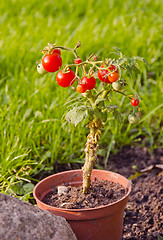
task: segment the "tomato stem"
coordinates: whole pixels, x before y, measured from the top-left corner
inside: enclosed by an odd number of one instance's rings
[[[113,89],[111,90],[121,94],[130,99],[132,99],[132,97],[129,97],[131,96],[124,93],[124,92]]]
[[[82,169],[83,169],[83,193],[85,194],[89,192],[91,183],[91,176],[92,170],[97,160],[97,156],[98,142],[100,139],[101,133],[103,126],[102,121],[99,119],[98,119],[91,121],[88,125],[89,129],[90,127],[90,132],[87,137],[87,141],[85,147],[85,163]]]

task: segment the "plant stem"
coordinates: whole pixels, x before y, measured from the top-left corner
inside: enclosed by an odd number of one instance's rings
[[[83,169],[83,193],[85,193],[85,194],[89,192],[91,184],[91,173],[94,166],[97,160],[97,153],[98,145],[98,141],[100,138],[102,127],[103,127],[102,122],[101,120],[97,119],[98,120],[94,120],[89,123],[90,132],[87,137],[87,141],[85,147],[85,163],[82,169]]]
[[[68,51],[72,52],[77,59],[78,56],[76,50],[77,49],[74,49],[62,46],[53,46],[53,49],[57,48]]]
[[[128,95],[121,91],[120,91],[113,89],[111,90],[121,94],[130,99],[132,99],[131,95]]]

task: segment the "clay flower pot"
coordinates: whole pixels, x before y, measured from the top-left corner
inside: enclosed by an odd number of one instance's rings
[[[125,204],[126,205],[128,200],[128,196],[131,190],[131,185],[129,181],[124,177],[118,174],[109,171],[101,170],[93,170],[91,178],[93,181],[96,177],[98,181],[99,180],[108,180],[120,184],[126,188],[127,192],[124,197],[119,200],[115,202],[101,207],[85,209],[69,209],[57,208],[46,204],[42,202],[42,200],[46,194],[50,192],[54,186],[65,184],[69,185],[78,186],[82,184],[82,170],[72,170],[55,174],[44,179],[37,184],[34,189],[33,193],[37,203],[37,205],[40,209],[47,210],[52,213],[64,217],[68,221],[72,229],[76,235],[78,240],[121,240],[122,238],[123,221]]]

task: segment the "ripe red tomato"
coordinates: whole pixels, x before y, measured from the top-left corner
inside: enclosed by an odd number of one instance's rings
[[[84,76],[81,81],[82,81],[82,83],[86,85],[87,90],[93,90],[91,89],[95,88],[96,85],[96,81],[94,77],[87,78],[89,77]]]
[[[139,102],[139,99],[137,98],[132,98],[131,100],[131,104],[134,106],[138,106]]]
[[[55,53],[56,54],[52,54],[44,56],[42,60],[42,64],[44,69],[48,72],[55,72],[59,70],[61,68],[62,64],[62,59],[60,55]]]
[[[63,70],[59,71],[56,76],[56,80],[58,84],[62,87],[68,87],[72,85],[75,81],[75,73],[71,70],[69,68],[68,72],[65,72],[64,74]]]
[[[78,84],[77,86],[77,90],[79,93],[83,93],[86,92],[87,89],[86,84]]]
[[[53,49],[51,52],[51,54],[55,54],[54,53],[61,55],[61,50],[56,48],[57,49]]]
[[[119,74],[116,72],[112,72],[114,73],[110,73],[108,76],[108,78],[111,83],[116,82],[119,78]]]
[[[114,72],[118,73],[118,69],[113,65],[112,64],[109,68],[109,70],[111,70],[112,72],[116,71]]]
[[[103,82],[107,83],[111,83],[108,78],[109,71],[105,69],[98,69],[98,78]],[[103,68],[103,66],[100,67]]]
[[[80,58],[78,58],[74,60],[75,65],[76,64],[80,64],[82,62]]]

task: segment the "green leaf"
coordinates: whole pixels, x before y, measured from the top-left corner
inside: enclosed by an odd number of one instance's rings
[[[112,112],[113,118],[120,124],[121,124],[124,118],[123,117],[121,113],[117,110],[116,110]]]
[[[131,76],[132,74],[132,69],[129,65],[125,65],[126,70],[130,73]]]
[[[106,101],[108,99],[101,98],[103,97],[98,97],[95,102],[95,105],[99,104],[98,103]]]
[[[102,118],[102,114],[98,109],[94,109],[94,116],[95,114],[96,118],[101,119]]]
[[[24,193],[22,189],[23,183],[23,181],[21,180],[19,181],[14,183],[11,187],[12,190],[15,194],[19,195],[23,195],[23,193]]]
[[[92,121],[94,117],[94,110],[92,108],[88,108],[87,111],[87,115],[89,120]]]
[[[138,56],[134,57],[134,58],[140,61],[145,63],[145,65],[147,65],[150,69],[150,66],[148,62],[143,58]]]
[[[86,107],[85,106],[81,106],[79,107],[75,107],[66,113],[65,117],[67,121],[71,122],[71,123],[75,124],[76,127],[77,125],[77,124],[83,120],[87,115]]]
[[[118,108],[120,108],[116,105],[108,105],[110,106],[105,106],[107,110],[107,111],[112,112],[116,110]]]
[[[145,66],[144,62],[139,59],[140,58],[135,58],[135,61],[134,66],[141,72],[144,70]]]
[[[117,52],[121,53],[121,49],[117,47],[113,47],[113,50],[114,48]]]
[[[30,183],[25,184],[23,185],[23,189],[25,194],[33,191],[34,188],[34,184]]]
[[[121,65],[125,63],[127,60],[126,58],[120,58],[116,60],[117,65]]]

